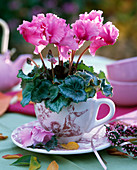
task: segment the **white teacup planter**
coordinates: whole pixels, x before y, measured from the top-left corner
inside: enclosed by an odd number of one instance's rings
[[[80,139],[84,133],[86,133],[90,132],[93,128],[106,122],[113,117],[113,116],[115,112],[115,106],[113,102],[109,99],[104,98],[100,99],[90,98],[85,102],[75,103],[72,102],[68,107],[63,107],[63,108],[58,115],[56,112],[53,112],[46,108],[45,107],[44,101],[40,103],[36,103],[35,106],[35,110],[37,118],[44,129],[49,130],[55,133],[55,134],[58,138],[58,142],[61,143],[67,143],[71,141],[76,141],[80,140]],[[106,104],[109,106],[110,110],[107,116],[99,120],[97,120],[98,111],[101,104]]]

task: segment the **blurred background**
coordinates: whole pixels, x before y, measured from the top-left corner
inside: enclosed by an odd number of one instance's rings
[[[78,17],[80,13],[90,12],[92,10],[103,10],[104,23],[110,20],[120,31],[120,35],[118,40],[116,44],[112,46],[108,46],[100,48],[97,52],[96,55],[104,56],[108,58],[115,59],[117,60],[137,56],[137,0],[0,0],[0,18],[4,19],[8,24],[10,28],[10,34],[9,49],[16,48],[16,53],[12,57],[12,61],[20,54],[29,53],[33,53],[34,47],[30,44],[26,42],[17,30],[17,27],[25,20],[31,21],[32,15],[36,15],[39,13],[43,13],[45,14],[51,12],[67,20],[67,23],[73,23]],[[49,48],[53,49],[53,46],[48,46],[44,51],[45,54]],[[2,30],[0,27],[0,42],[1,44]],[[56,49],[53,53],[56,57],[57,54]],[[38,56],[33,56],[36,57]]]

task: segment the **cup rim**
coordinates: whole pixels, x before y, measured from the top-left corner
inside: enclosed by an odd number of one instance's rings
[[[134,81],[130,82],[126,81],[118,81],[110,79],[107,80],[111,83],[109,84],[113,83],[112,84],[120,85],[124,85],[133,86],[137,86],[137,81],[132,82]]]
[[[137,56],[133,57],[120,60],[118,60],[110,64],[105,65],[108,67],[120,65],[122,64],[126,64],[127,62],[127,64],[137,61]]]

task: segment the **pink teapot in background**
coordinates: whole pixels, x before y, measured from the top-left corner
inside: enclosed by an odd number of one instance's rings
[[[23,54],[19,56],[18,57],[13,63],[10,59],[12,54],[13,54],[13,50],[9,51],[8,49],[9,33],[9,28],[7,24],[4,20],[0,19],[0,25],[2,26],[3,30],[2,42],[1,46],[1,50],[2,54],[0,54],[0,92],[1,90],[3,92],[8,91],[20,82],[20,80],[21,79],[17,78],[18,70],[22,68],[24,64],[27,59],[28,58],[32,58],[32,55],[30,54]]]

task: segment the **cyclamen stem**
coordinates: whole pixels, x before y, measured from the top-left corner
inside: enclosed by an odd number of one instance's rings
[[[32,62],[33,62],[33,65],[34,63],[36,67],[39,68],[39,67],[36,62],[32,59],[31,58],[27,58],[27,61]]]
[[[69,64],[69,71],[68,75],[70,75],[71,71],[74,58],[74,56],[76,51],[72,50],[71,56]]]
[[[41,53],[39,53],[40,55],[41,60],[43,64],[45,71],[47,70],[47,69],[44,62],[43,57]]]
[[[60,67],[61,65],[61,61],[59,55],[60,57],[59,47],[57,45],[58,53],[58,58],[59,62],[58,60]]]
[[[53,63],[51,63],[52,72],[52,76],[54,79],[55,75],[54,72]]]
[[[77,68],[78,64],[81,58],[85,52],[89,49],[90,45],[89,45],[80,55],[75,66],[77,70]]]

